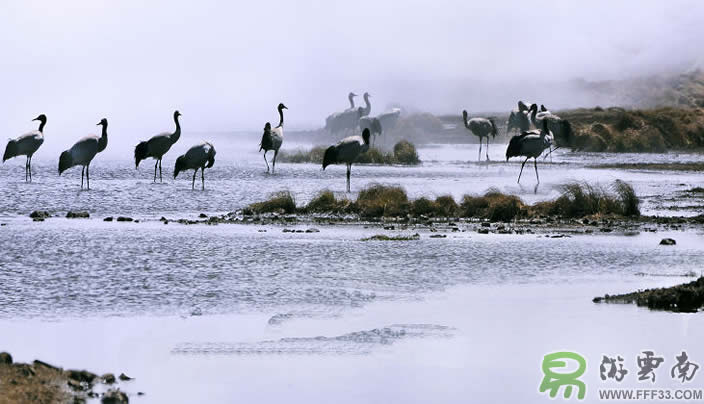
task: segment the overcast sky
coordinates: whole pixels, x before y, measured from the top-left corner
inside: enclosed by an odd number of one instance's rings
[[[40,1],[1,1],[0,13],[0,132],[8,139],[34,128],[29,120],[40,113],[48,114],[47,136],[63,137],[67,143],[94,130],[99,118],[108,117],[113,138],[138,139],[171,128],[171,112],[177,107],[183,114],[184,131],[260,130],[266,120],[277,121],[275,106],[281,101],[288,105],[287,128],[319,127],[328,113],[345,108],[347,91],[371,92],[374,115],[393,102],[436,113],[457,112],[463,108],[474,110],[509,110],[536,83],[566,81],[575,78],[595,80],[682,70],[701,62],[704,33],[704,1],[573,2],[569,1],[385,1],[375,0],[335,1],[143,1],[122,0]],[[564,96],[550,105],[557,108],[566,102]]]

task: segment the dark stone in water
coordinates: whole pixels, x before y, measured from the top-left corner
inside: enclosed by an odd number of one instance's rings
[[[66,375],[68,378],[78,382],[84,382],[90,384],[97,378],[97,375],[91,372],[84,370],[67,370]]]
[[[116,220],[119,222],[131,222],[134,220],[130,217],[119,216]]]
[[[198,217],[201,218],[207,218],[208,216],[204,213],[200,213]]]
[[[31,212],[29,216],[31,218],[35,220],[36,221],[40,221],[50,217],[51,216],[49,212],[47,211],[42,211],[36,210],[32,212]]]
[[[663,238],[660,242],[659,244],[662,245],[676,245],[676,241],[674,239],[670,238]]]
[[[491,226],[490,222],[482,222],[481,225],[483,227],[489,227]]]
[[[310,228],[305,231],[307,233],[316,233],[320,232],[320,230],[316,228]]]
[[[444,234],[434,234],[429,236],[431,238],[445,238],[448,236]]]
[[[128,376],[123,373],[122,373],[117,377],[122,381],[128,381],[133,379],[133,378]]]
[[[476,231],[480,234],[487,234],[489,233],[489,229],[485,228],[480,228]]]
[[[128,397],[126,394],[118,389],[111,389],[104,393],[100,403],[107,404],[125,404],[129,402]]]
[[[101,379],[104,384],[111,384],[115,383],[116,379],[113,373],[107,373],[103,375],[102,374]]]
[[[107,217],[102,220],[106,222],[111,222],[113,221],[113,217],[111,216],[109,217]]]
[[[0,352],[0,364],[11,364],[13,363],[13,359],[11,355],[7,352]]]
[[[66,218],[89,218],[89,213],[84,211],[79,211],[73,212],[75,211],[70,211],[66,213]]]

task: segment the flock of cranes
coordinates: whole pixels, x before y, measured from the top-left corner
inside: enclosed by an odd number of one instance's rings
[[[400,117],[400,108],[374,117],[369,116],[371,109],[370,94],[365,92],[363,96],[365,107],[355,108],[354,99],[357,95],[351,91],[348,96],[350,108],[327,116],[325,129],[331,133],[352,134],[325,150],[322,166],[323,170],[331,164],[347,164],[347,191],[350,191],[351,166],[361,154],[367,152],[375,135],[380,135],[385,128],[393,128]],[[513,157],[525,157],[518,178],[519,183],[525,163],[533,157],[537,181],[539,185],[537,159],[546,150],[552,152],[555,139],[569,141],[572,131],[569,122],[552,113],[542,105],[538,108],[537,104],[528,105],[519,100],[517,110],[511,111],[506,131],[518,130],[518,134],[511,138],[506,151],[506,159]],[[86,188],[90,189],[90,164],[97,154],[106,149],[108,142],[108,121],[104,118],[96,125],[102,127],[101,136],[85,136],[60,155],[58,170],[60,175],[70,167],[82,166],[81,190],[86,177]],[[176,130],[155,135],[148,140],[138,143],[134,150],[135,168],[144,160],[151,157],[155,160],[153,181],[156,182],[158,169],[160,183],[162,179],[162,158],[180,138],[181,130],[179,119],[181,113],[177,110],[172,114]],[[26,156],[25,181],[32,181],[31,163],[33,155],[43,143],[47,117],[42,113],[32,121],[40,121],[38,130],[30,132],[8,142],[3,157],[3,162],[17,156]],[[191,189],[195,189],[196,173],[201,170],[202,190],[205,186],[204,169],[214,166],[216,150],[210,142],[203,142],[192,147],[184,154],[177,158],[174,169],[174,179],[181,171],[194,170]],[[277,157],[284,140],[284,109],[289,109],[281,102],[277,107],[280,123],[273,129],[270,122],[265,123],[259,151],[264,151],[264,159],[268,172],[274,172]],[[498,132],[494,118],[470,117],[465,109],[462,114],[463,122],[467,130],[479,138],[479,161],[484,138],[486,138],[486,158],[488,162],[489,137],[495,138]],[[270,151],[274,152],[270,167],[266,155]],[[353,135],[360,130],[362,135]]]

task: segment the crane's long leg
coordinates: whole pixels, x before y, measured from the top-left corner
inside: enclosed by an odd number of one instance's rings
[[[269,151],[265,150],[263,157],[264,157],[265,162],[267,166],[267,173],[271,172],[270,171],[270,168],[268,162],[266,158],[266,153]]]
[[[86,167],[86,177],[87,187],[88,191],[90,189],[89,174],[89,163]]]
[[[518,180],[517,182],[520,183],[520,179],[522,174],[522,169],[523,171],[524,166],[529,158],[528,156],[525,161],[522,164],[521,169],[519,173]]]
[[[157,168],[159,162],[157,159],[155,162],[154,173],[153,182],[156,182],[156,178]]]
[[[164,182],[163,181],[162,176],[162,159],[160,158],[158,162],[159,162],[159,173],[160,183]]]
[[[536,175],[538,185],[540,183],[539,178],[537,166],[537,157],[534,157],[534,164]]]
[[[83,189],[83,183],[85,168],[85,166],[83,166],[82,169],[81,185],[81,189]]]
[[[28,155],[26,160],[25,167],[25,180],[27,183],[28,179],[28,172],[29,162],[29,158]]]
[[[204,190],[204,167],[201,167],[201,174],[202,186],[202,190]]]
[[[478,155],[478,161],[482,160],[481,159],[482,142],[482,138],[480,136],[480,141],[479,146],[480,144]]]
[[[278,153],[278,149],[276,149],[274,155],[272,165],[272,174],[273,174],[275,170],[275,166],[276,160]]]
[[[28,164],[29,178],[30,184],[32,181],[32,175],[31,164],[32,156],[30,156],[28,157],[29,161]]]
[[[194,188],[195,178],[198,170],[197,167],[194,171],[192,182],[192,190],[194,190]]]
[[[490,161],[488,153],[489,147],[489,137],[487,137],[486,146],[486,160],[489,161]]]
[[[347,175],[346,173],[347,181],[347,192],[350,192],[350,184],[351,168],[351,164],[347,164]]]

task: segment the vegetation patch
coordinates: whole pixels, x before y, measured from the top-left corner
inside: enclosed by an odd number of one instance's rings
[[[556,200],[545,202],[540,202],[531,207],[534,214],[553,215],[568,218],[578,218],[586,216],[597,215],[640,216],[639,201],[631,185],[617,179],[608,189],[584,183],[571,183],[563,186],[562,193]]]
[[[704,308],[704,277],[700,277],[695,281],[689,283],[666,288],[648,289],[631,293],[618,295],[606,295],[602,297],[596,297],[592,300],[596,303],[604,302],[607,303],[634,303],[639,306],[644,306],[656,310],[664,310],[676,312],[696,312]]]
[[[416,233],[412,235],[406,235],[390,236],[382,234],[378,234],[367,238],[363,238],[362,241],[411,241],[420,239],[420,234]]]
[[[559,115],[570,122],[575,133],[571,146],[578,150],[593,152],[663,152],[669,149],[688,149],[704,147],[704,109],[698,108],[664,108],[628,110],[621,108],[601,108],[560,111]]]
[[[409,199],[404,189],[398,186],[389,186],[378,184],[373,184],[361,190],[356,200],[352,201],[346,198],[338,199],[332,191],[323,190],[307,204],[301,207],[296,207],[294,197],[287,191],[276,193],[269,200],[252,204],[242,210],[245,215],[266,213],[337,214],[356,214],[363,218],[400,217],[440,217],[445,218],[456,217],[488,220],[494,222],[507,222],[520,219],[552,216],[566,218],[578,218],[595,215],[604,216],[640,217],[639,201],[632,187],[623,181],[617,180],[608,187],[601,187],[583,183],[572,183],[564,185],[560,196],[554,200],[527,205],[518,196],[505,194],[493,189],[480,196],[464,195],[459,204],[449,195],[440,196],[434,199],[423,197],[413,200]]]
[[[395,144],[392,152],[385,152],[375,147],[370,147],[366,153],[362,153],[358,158],[356,162],[360,164],[395,165],[417,165],[421,163],[415,145],[405,140],[402,140]],[[282,151],[277,158],[279,162],[296,163],[305,163],[322,164],[324,154],[326,147],[321,146],[317,146],[308,151],[300,150],[289,152]]]
[[[250,213],[280,213],[291,214],[296,212],[296,206],[294,198],[289,191],[282,191],[271,195],[268,200],[261,202],[250,204],[247,209]]]
[[[588,166],[588,168],[605,169],[619,169],[642,170],[673,171],[704,171],[704,163],[690,162],[692,163],[623,163],[601,164]]]

